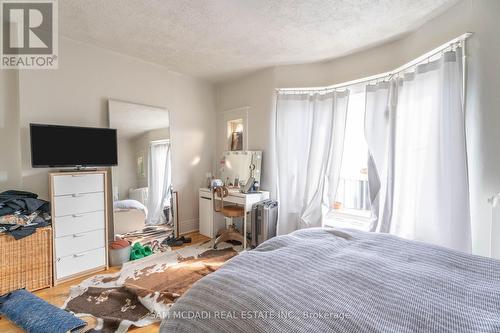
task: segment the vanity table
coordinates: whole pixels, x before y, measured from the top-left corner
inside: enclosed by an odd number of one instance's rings
[[[221,214],[214,211],[212,194],[211,190],[207,188],[199,188],[199,233],[210,238],[215,238],[217,231],[226,227],[224,218]],[[243,234],[247,235],[247,224],[249,213],[251,212],[253,204],[270,198],[270,193],[267,191],[260,191],[256,193],[241,193],[239,189],[230,189],[228,196],[224,198],[224,202],[238,205],[244,207],[245,213],[243,221]],[[247,238],[244,237],[243,249],[246,249],[247,242]]]

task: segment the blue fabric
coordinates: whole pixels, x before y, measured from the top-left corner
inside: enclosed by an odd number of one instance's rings
[[[5,316],[11,321],[29,333],[62,333],[83,328],[87,324],[83,321],[70,313],[54,306],[29,292],[23,289],[12,292],[0,297],[0,314]]]

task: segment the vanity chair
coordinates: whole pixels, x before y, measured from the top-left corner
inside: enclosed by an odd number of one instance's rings
[[[226,186],[221,186],[219,187],[215,187],[212,191],[212,197],[213,207],[214,211],[222,213],[224,217],[234,219],[232,218],[237,218],[244,217],[245,213],[244,207],[232,204],[227,206],[224,205],[224,198],[228,196],[229,192]],[[214,245],[214,249],[216,249],[217,245],[222,242],[225,242],[230,240],[237,241],[244,243],[244,238],[242,234],[235,228],[234,224],[230,224],[232,225],[228,228],[220,230],[217,234],[218,236],[215,241]],[[216,202],[219,201],[219,204]]]

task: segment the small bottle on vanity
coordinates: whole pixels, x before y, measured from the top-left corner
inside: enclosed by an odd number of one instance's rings
[[[207,172],[206,175],[206,184],[207,188],[209,188],[210,190],[212,182],[213,178],[212,174],[209,172]]]

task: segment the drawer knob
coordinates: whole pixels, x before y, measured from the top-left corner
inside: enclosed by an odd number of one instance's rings
[[[74,198],[81,197],[82,195],[83,194],[74,193],[76,194],[72,194],[73,199]]]
[[[73,234],[73,238],[83,237],[85,235],[79,234]]]
[[[76,254],[72,255],[76,258],[79,257],[82,257],[86,254],[83,253],[79,253],[81,254]]]
[[[74,218],[78,218],[83,217],[83,214],[73,214],[72,217]]]

